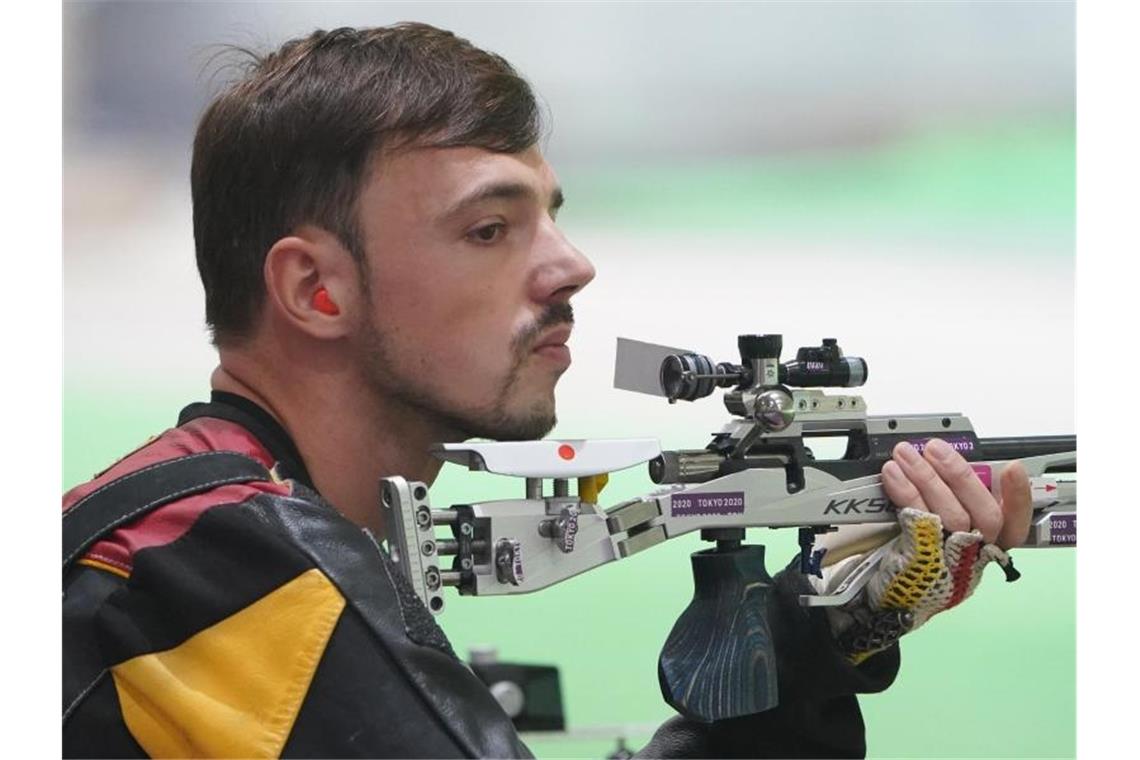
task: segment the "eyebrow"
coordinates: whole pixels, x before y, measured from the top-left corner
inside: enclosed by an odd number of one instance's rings
[[[519,182],[493,182],[477,188],[453,204],[441,214],[440,219],[449,219],[461,213],[470,207],[489,200],[507,200],[530,199],[536,198],[536,194],[532,186]],[[553,213],[562,207],[565,200],[563,191],[561,187],[556,186],[552,194],[548,210]]]

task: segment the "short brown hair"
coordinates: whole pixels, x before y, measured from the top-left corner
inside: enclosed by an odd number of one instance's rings
[[[191,178],[196,259],[206,294],[206,320],[217,346],[248,337],[266,297],[261,275],[265,255],[276,241],[308,222],[334,233],[361,264],[364,259],[355,206],[372,157],[379,151],[408,146],[475,146],[499,152],[522,152],[537,142],[541,133],[540,112],[531,88],[504,59],[446,31],[418,22],[378,28],[322,30],[288,42],[267,56],[240,50],[249,57],[242,77],[225,89],[209,106],[200,120],[194,143]]]

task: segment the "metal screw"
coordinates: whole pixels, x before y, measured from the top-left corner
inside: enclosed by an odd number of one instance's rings
[[[416,521],[420,528],[427,529],[431,524],[431,514],[429,509],[425,508],[422,508],[416,511]]]
[[[471,570],[473,566],[472,558],[465,557],[460,559],[460,565],[463,570]]]
[[[422,552],[426,555],[430,555],[434,553],[436,548],[435,544],[431,541],[425,541],[421,547]]]
[[[438,571],[434,568],[429,568],[425,573],[425,582],[429,590],[437,590],[440,588],[441,580]]]
[[[469,522],[465,522],[460,525],[460,532],[462,535],[470,537],[473,533],[473,527]]]

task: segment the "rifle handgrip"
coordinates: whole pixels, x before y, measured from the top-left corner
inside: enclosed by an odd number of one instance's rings
[[[664,645],[658,663],[659,681],[665,701],[686,717],[707,722],[757,713],[773,708],[778,704],[776,655],[766,615],[768,598],[773,583],[764,566],[764,546],[747,545],[729,549],[711,549],[691,554],[695,590],[693,599],[677,620]]]

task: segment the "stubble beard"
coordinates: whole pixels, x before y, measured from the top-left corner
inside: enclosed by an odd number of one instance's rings
[[[365,325],[360,338],[366,380],[373,392],[381,396],[394,399],[422,413],[427,424],[450,432],[448,436],[460,440],[479,438],[501,441],[535,440],[543,437],[553,429],[557,421],[553,394],[535,401],[525,410],[510,410],[512,397],[516,391],[525,363],[530,357],[534,339],[542,330],[555,325],[573,322],[573,313],[569,303],[552,305],[537,322],[518,333],[511,342],[512,363],[493,399],[486,407],[477,409],[458,409],[434,390],[438,378],[429,383],[417,382],[416,374],[400,364],[386,334],[371,320]],[[444,378],[448,382],[462,382],[462,378]]]

